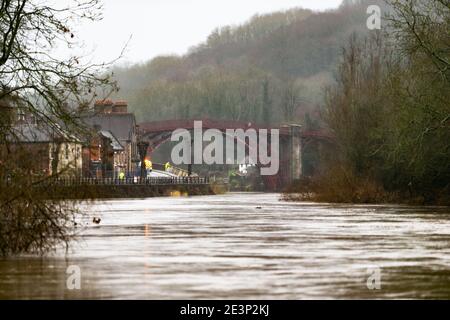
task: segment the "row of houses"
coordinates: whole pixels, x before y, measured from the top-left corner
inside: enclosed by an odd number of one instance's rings
[[[49,175],[59,173],[64,176],[89,177],[93,178],[108,177],[117,177],[121,171],[129,176],[137,171],[139,159],[137,147],[138,132],[134,114],[128,111],[127,101],[100,100],[95,103],[94,111],[81,117],[82,121],[88,129],[88,135],[69,135],[56,126],[49,127],[45,124],[37,122],[34,117],[8,105],[0,104],[0,118],[3,123],[11,123],[11,131],[14,135],[13,143],[6,148],[1,148],[0,161],[2,157],[23,155],[18,161],[22,162],[35,173]],[[4,121],[5,117],[9,121]]]
[[[95,138],[91,142],[88,148],[84,148],[83,156],[84,160],[83,176],[105,176],[109,177],[116,176],[121,172],[130,175],[137,171],[139,159],[137,146],[138,132],[136,121],[134,114],[128,111],[128,105],[126,101],[103,100],[95,102],[94,113],[83,118],[88,127],[92,128],[96,134]]]

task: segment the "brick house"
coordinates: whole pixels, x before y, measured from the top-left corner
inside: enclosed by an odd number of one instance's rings
[[[82,145],[81,141],[74,137],[68,135],[57,129],[50,129],[42,125],[21,123],[15,125],[13,130],[15,137],[7,146],[3,145],[1,153],[1,157],[14,157],[25,168],[37,175],[50,175],[59,174],[64,177],[76,177],[81,176],[82,170]]]
[[[123,148],[123,151],[117,150],[116,156],[114,162],[114,172],[118,172],[120,170],[128,173],[131,172],[135,172],[138,160],[137,139],[137,133],[136,120],[134,114],[128,112],[128,104],[124,101],[101,100],[95,102],[93,114],[83,117],[84,122],[89,126],[98,132],[103,131],[104,133],[109,132]]]
[[[17,166],[27,171],[31,174],[42,175],[51,175],[59,173],[62,176],[81,176],[82,160],[81,156],[82,148],[82,144],[77,138],[66,133],[59,127],[55,125],[51,128],[43,122],[39,124],[34,116],[16,105],[14,98],[7,96],[0,100],[0,130],[6,135],[3,135],[0,147],[0,162],[4,164],[8,160],[13,160]]]
[[[83,148],[83,177],[100,178],[117,178],[119,173],[126,170],[126,156],[125,149],[110,131],[100,130],[91,136],[90,141]]]

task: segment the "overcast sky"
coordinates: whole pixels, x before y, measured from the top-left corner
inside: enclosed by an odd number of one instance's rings
[[[298,7],[320,10],[336,8],[343,0],[124,0],[104,0],[104,19],[99,22],[79,26],[77,35],[85,44],[85,52],[95,52],[95,59],[110,60],[118,56],[127,40],[132,37],[128,45],[123,62],[142,62],[162,54],[183,54],[192,46],[201,43],[217,27],[228,25],[242,24],[254,15]]]

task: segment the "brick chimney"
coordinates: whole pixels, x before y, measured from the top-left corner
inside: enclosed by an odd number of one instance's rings
[[[126,101],[122,100],[117,100],[112,108],[112,112],[115,113],[128,113],[128,104]]]
[[[109,99],[104,99],[106,100],[97,100],[94,105],[94,109],[96,113],[111,113],[114,105],[114,103],[113,101]]]

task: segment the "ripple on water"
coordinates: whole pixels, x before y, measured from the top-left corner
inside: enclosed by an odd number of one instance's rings
[[[105,201],[85,208],[86,216],[80,217],[81,235],[68,254],[62,250],[46,258],[27,256],[0,260],[0,298],[122,298],[167,299],[292,299],[315,298],[450,298],[450,209],[439,207],[412,207],[396,205],[346,205],[280,202],[277,194],[250,194],[232,193],[227,195],[184,198],[160,198]],[[74,264],[80,266],[82,273],[82,291],[70,291],[66,289],[66,268]],[[381,267],[381,290],[367,290],[368,267]],[[94,215],[103,221],[95,226],[90,223]]]

